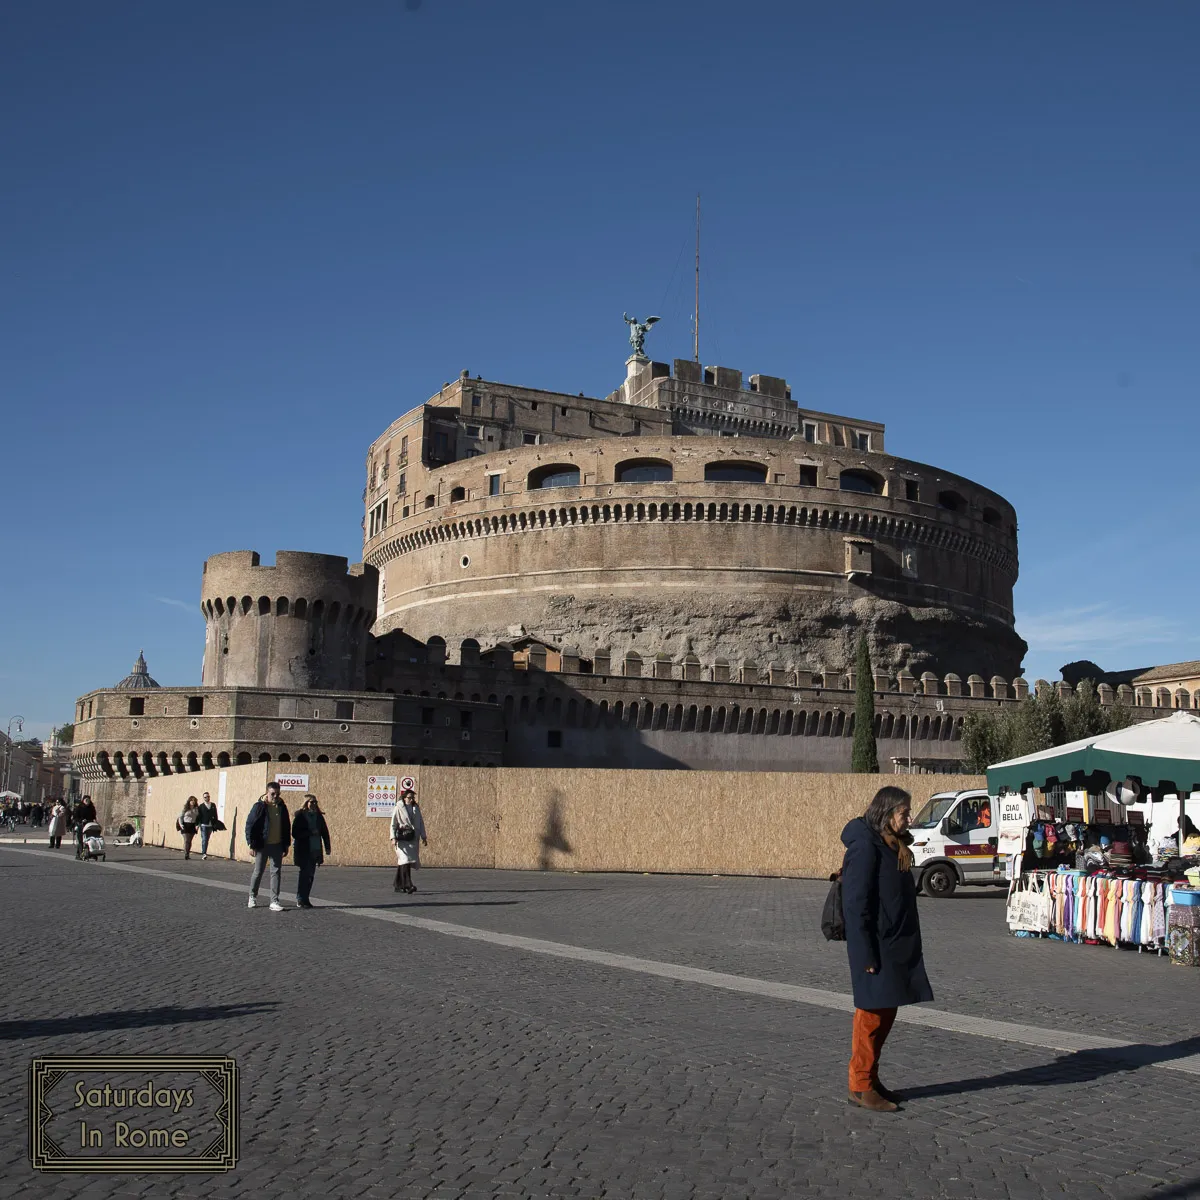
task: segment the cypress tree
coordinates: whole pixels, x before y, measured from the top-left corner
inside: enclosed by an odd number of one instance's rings
[[[857,649],[855,723],[851,770],[856,773],[878,773],[879,768],[874,730],[874,682],[867,637],[861,633]]]

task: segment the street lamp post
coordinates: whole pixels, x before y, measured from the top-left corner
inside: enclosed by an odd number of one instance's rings
[[[13,745],[12,737],[13,725],[16,724],[18,733],[23,732],[23,716],[15,715],[8,721],[3,790],[8,792]]]

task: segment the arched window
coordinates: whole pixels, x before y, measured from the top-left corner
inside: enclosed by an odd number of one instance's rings
[[[670,462],[654,459],[635,459],[618,463],[614,471],[614,481],[620,483],[669,482],[673,480],[673,470]]]
[[[999,512],[993,508],[985,506],[982,516],[984,522],[992,526],[1000,527],[1001,523],[1001,516]]]
[[[938,494],[938,506],[953,512],[964,512],[967,507],[967,502],[961,494],[952,490],[945,490]]]
[[[765,483],[767,479],[767,469],[765,465],[751,462],[716,462],[705,464],[704,478],[706,482],[738,482]]]
[[[465,487],[459,486],[453,488],[450,493],[450,502],[453,503],[465,500],[466,496]]]
[[[860,493],[879,495],[883,493],[883,482],[880,477],[871,472],[860,470],[843,470],[839,478],[839,486],[841,490]]]
[[[259,762],[270,762],[270,756],[269,752],[263,752],[259,754],[258,759]]]
[[[236,760],[236,765],[248,765],[252,760],[249,752],[242,751],[237,753]]]
[[[570,464],[552,464],[535,469],[528,475],[527,485],[529,490],[553,487],[577,487],[580,482],[580,472],[578,467]]]

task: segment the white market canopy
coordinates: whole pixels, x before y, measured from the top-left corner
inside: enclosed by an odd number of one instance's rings
[[[1187,711],[1177,711],[1170,716],[1095,736],[989,766],[987,776],[989,793],[996,795],[1002,787],[1017,793],[1029,787],[1045,788],[1056,783],[1069,784],[1076,778],[1087,780],[1094,776],[1107,776],[1108,780],[1138,779],[1146,790],[1186,793],[1200,789],[1200,718]]]

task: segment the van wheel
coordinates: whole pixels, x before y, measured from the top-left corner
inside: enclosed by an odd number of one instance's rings
[[[934,898],[941,898],[950,896],[955,891],[957,884],[957,877],[953,869],[947,865],[941,864],[932,867],[925,872],[922,877],[922,888],[927,896]]]

